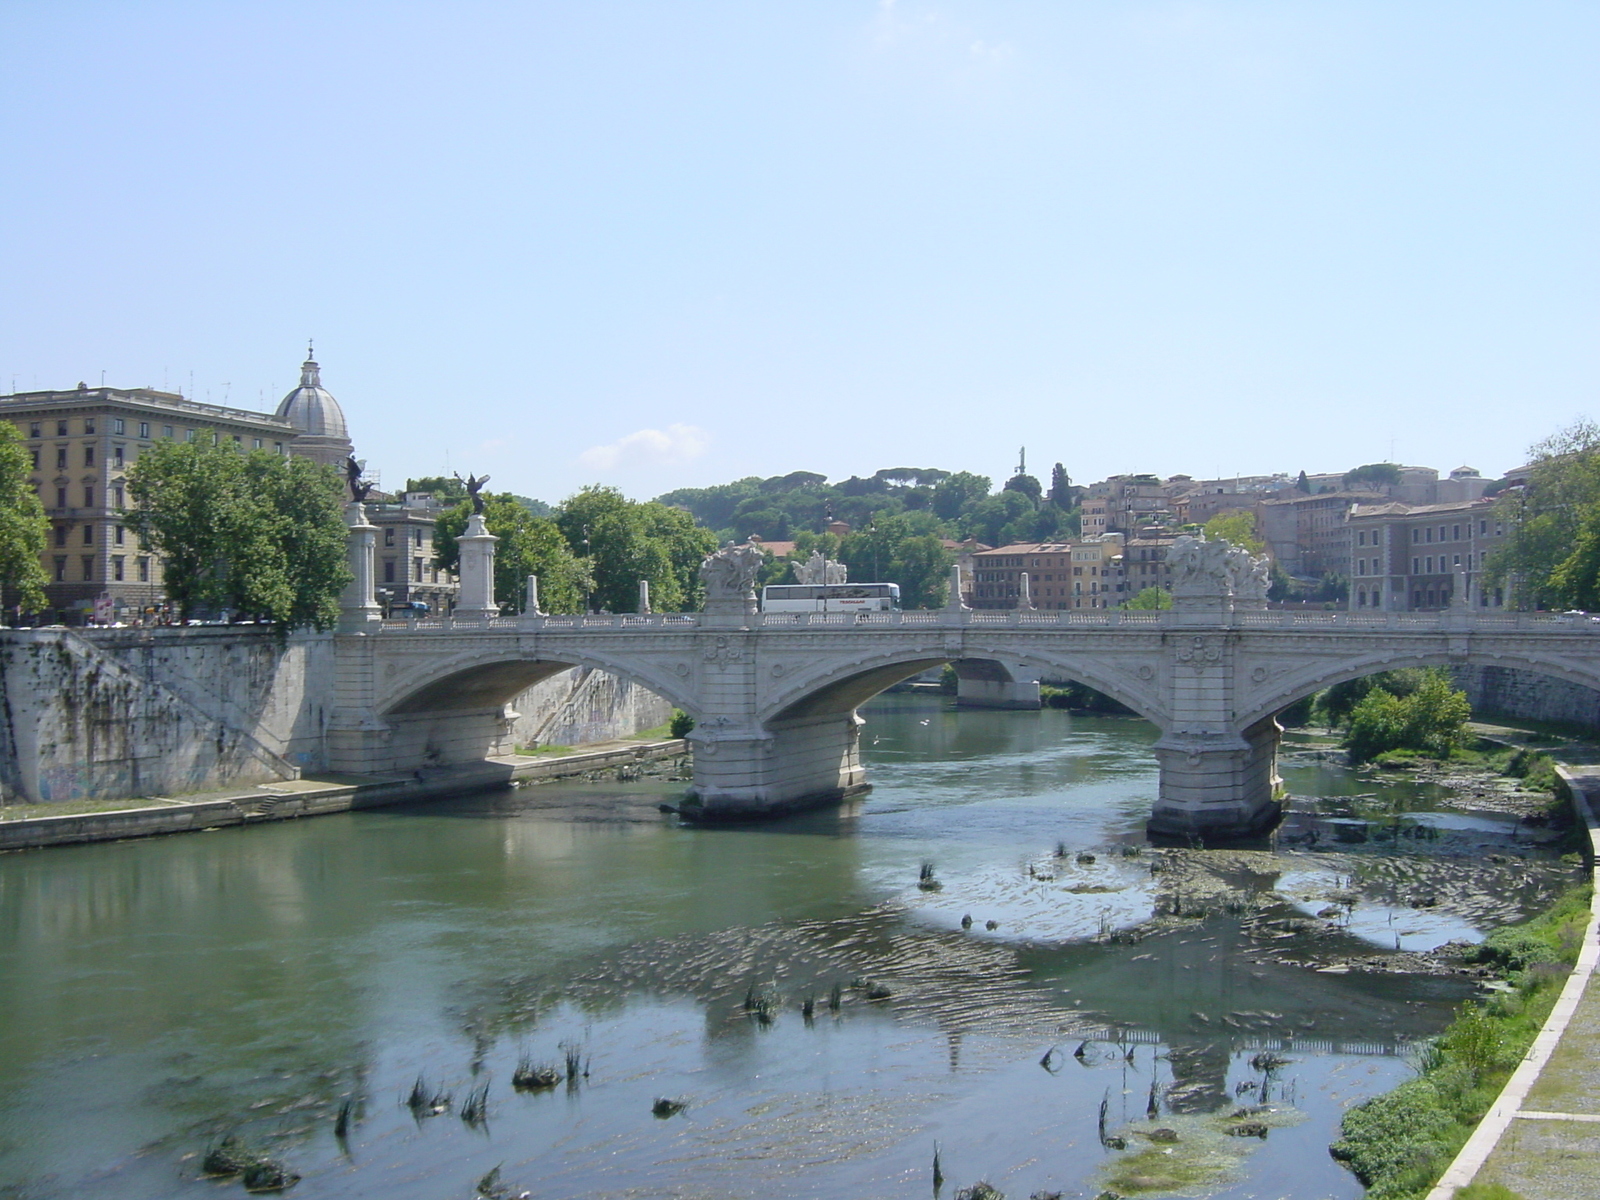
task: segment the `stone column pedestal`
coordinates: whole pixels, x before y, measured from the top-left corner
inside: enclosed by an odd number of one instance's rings
[[[688,735],[693,748],[693,784],[681,811],[687,819],[715,822],[761,819],[825,805],[868,790],[859,754],[859,731],[862,720],[852,712],[780,722],[766,728],[745,728],[714,720],[700,724]]]
[[[474,513],[469,519],[465,532],[458,540],[460,581],[455,616],[469,620],[486,620],[499,616],[499,609],[494,596],[495,546],[499,539],[488,533],[481,514]]]
[[[344,509],[347,528],[347,562],[353,578],[341,595],[338,629],[339,633],[364,633],[381,627],[382,612],[376,601],[374,589],[375,540],[378,528],[370,523],[360,502],[352,502]]]

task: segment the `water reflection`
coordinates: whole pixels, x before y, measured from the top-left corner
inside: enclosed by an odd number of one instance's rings
[[[1102,1147],[1096,1120],[1102,1099],[1114,1126],[1160,1120],[1210,1122],[1218,1106],[1274,1104],[1290,1117],[1230,1158],[1217,1195],[1358,1196],[1360,1189],[1324,1152],[1341,1105],[1404,1076],[1407,1046],[1438,1028],[1464,991],[1457,980],[1308,970],[1374,941],[1372,922],[1403,912],[1402,940],[1465,935],[1549,893],[1557,874],[1519,847],[1495,864],[1473,849],[1480,887],[1460,888],[1461,854],[1506,830],[1430,816],[1440,838],[1358,845],[1166,859],[1143,847],[1155,786],[1151,728],[1135,721],[1041,713],[955,713],[934,699],[886,696],[869,709],[864,743],[877,789],[867,803],[756,828],[687,829],[656,808],[676,787],[664,782],[554,786],[244,830],[0,857],[0,1197],[215,1195],[191,1156],[228,1129],[277,1148],[305,1177],[300,1194],[408,1199],[460,1194],[498,1162],[506,1183],[545,1196],[922,1194],[935,1139],[952,1184],[985,1177],[1010,1192],[1090,1186],[1118,1153]],[[549,1091],[518,1093],[509,1084],[520,1058],[560,1063],[563,1045],[581,1046],[590,1075]],[[451,1112],[417,1117],[401,1101],[418,1078],[456,1098]],[[1295,791],[1332,779],[1351,796],[1374,789],[1315,763],[1288,772]],[[1282,913],[1327,926],[1315,939],[1271,928],[1275,888]],[[458,1118],[463,1097],[487,1084],[488,1120],[473,1127]],[[1428,811],[1429,795],[1393,784],[1384,810]],[[347,1146],[332,1137],[341,1098],[360,1100]],[[684,1097],[688,1109],[665,1120],[650,1115],[657,1097]],[[1354,897],[1336,920],[1317,918],[1335,892]],[[1251,1064],[1265,1051],[1291,1061],[1270,1073]],[[763,1017],[744,1003],[756,988],[773,1000]],[[921,864],[932,863],[938,889],[918,887]]]

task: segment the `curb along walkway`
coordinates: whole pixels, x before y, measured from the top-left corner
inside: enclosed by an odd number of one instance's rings
[[[1600,878],[1579,958],[1551,1013],[1522,1062],[1458,1156],[1426,1200],[1453,1200],[1456,1189],[1476,1179],[1502,1184],[1529,1200],[1577,1200],[1581,1197],[1600,1197],[1600,984],[1592,979],[1600,959]],[[1558,767],[1572,791],[1574,807],[1587,830],[1591,876],[1600,875],[1600,822],[1596,815],[1600,794],[1600,765]]]
[[[682,738],[654,741],[620,740],[595,744],[585,751],[562,755],[498,757],[460,767],[431,769],[420,778],[413,776],[344,776],[320,780],[305,778],[235,790],[178,798],[150,797],[148,806],[0,821],[0,851],[104,841],[233,826],[411,802],[502,785],[519,780],[553,779],[675,757],[688,751]]]

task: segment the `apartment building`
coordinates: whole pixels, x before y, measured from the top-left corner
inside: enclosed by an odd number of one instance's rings
[[[1480,583],[1486,557],[1502,544],[1507,533],[1503,522],[1496,519],[1492,500],[1481,498],[1429,505],[1409,505],[1399,502],[1359,505],[1349,510],[1347,523],[1352,559],[1349,605],[1352,611],[1438,611],[1457,601],[1457,588],[1465,586],[1464,602],[1479,608],[1503,608],[1508,600],[1504,587],[1487,587]]]
[[[1043,610],[1071,610],[1112,608],[1125,600],[1123,572],[1124,538],[1118,533],[1068,542],[1020,543],[974,553],[971,608],[1011,610],[1020,606],[1022,574],[1027,574],[1032,607]]]

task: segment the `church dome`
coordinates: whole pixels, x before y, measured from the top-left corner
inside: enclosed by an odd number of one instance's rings
[[[274,413],[278,419],[286,421],[307,437],[349,440],[345,417],[336,399],[321,386],[319,364],[311,358],[311,352],[308,347],[308,359],[303,364],[299,386],[286,395]]]

